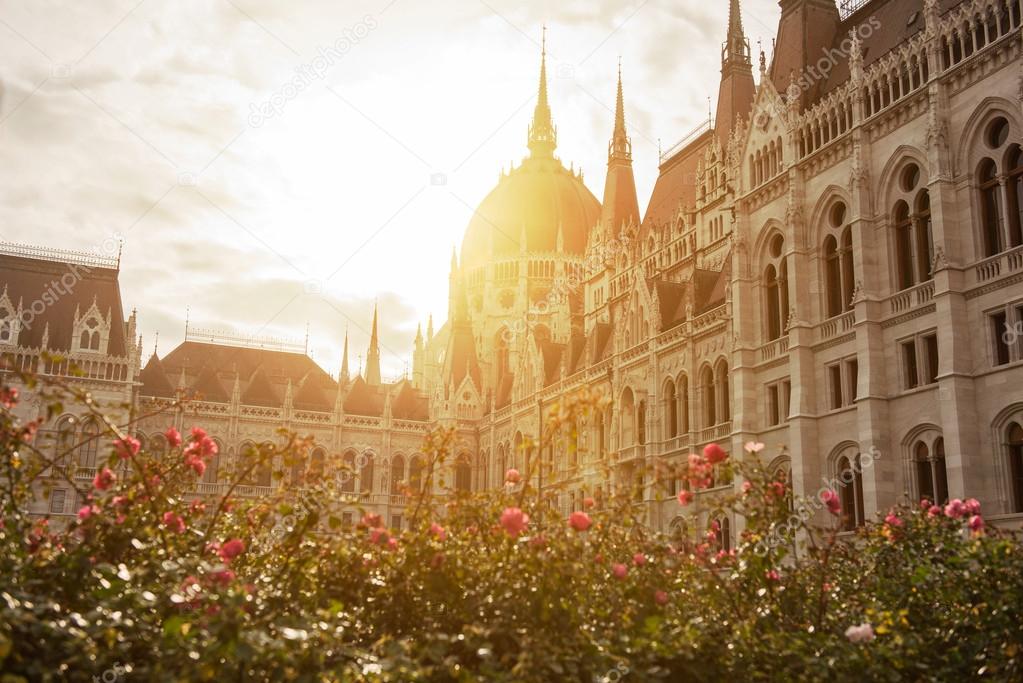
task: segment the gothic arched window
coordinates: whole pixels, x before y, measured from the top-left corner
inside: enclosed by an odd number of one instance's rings
[[[1023,245],[1023,154],[1019,145],[1013,144],[1006,157],[1007,188],[1009,243],[1011,248]]]
[[[913,222],[916,241],[917,269],[917,281],[922,283],[933,279],[932,269],[933,259],[933,245],[932,224],[929,192],[925,189],[920,192],[917,198],[915,206],[915,213]]]
[[[787,280],[788,276],[786,259],[783,254],[784,240],[779,233],[771,239],[769,250],[769,262],[764,272],[764,303],[765,333],[768,341],[773,341],[780,338],[786,331],[786,321],[789,311],[789,301]]]
[[[85,420],[83,426],[81,436],[81,443],[78,449],[78,466],[92,468],[96,467],[96,462],[99,445],[99,437],[101,432],[98,424],[95,419],[90,417]]]
[[[1023,513],[1023,428],[1017,423],[1012,423],[1007,430],[1007,441],[1009,462],[1008,466],[1011,511],[1015,513]]]
[[[710,427],[718,424],[717,413],[717,407],[714,374],[710,366],[705,366],[701,372],[700,379],[700,385],[703,401],[704,427]]]
[[[990,257],[1000,253],[1002,249],[1002,222],[1003,218],[1001,189],[997,175],[997,169],[994,161],[990,159],[985,159],[981,162],[978,172],[978,188],[980,193],[982,233],[984,256]]]
[[[842,517],[841,524],[843,530],[850,531],[865,524],[862,475],[858,467],[854,468],[848,457],[843,456],[838,459],[837,466]]]
[[[852,247],[852,228],[846,224],[847,208],[843,202],[837,202],[829,211],[829,233],[824,244],[826,305],[826,313],[829,318],[839,315],[852,309],[852,300],[855,277]]]
[[[375,453],[368,451],[362,454],[363,461],[361,465],[361,469],[359,474],[360,484],[360,491],[363,493],[372,493],[374,489],[375,468],[374,463],[375,457]]]
[[[394,456],[391,462],[390,481],[389,493],[392,495],[401,495],[401,484],[404,479],[405,471],[405,461],[403,456],[399,454]]]
[[[678,400],[676,394],[675,385],[673,381],[669,379],[665,382],[664,397],[665,425],[665,436],[672,439],[678,435]]]
[[[948,498],[947,472],[945,463],[944,442],[942,438],[937,438],[932,453],[924,441],[918,441],[913,450],[913,458],[917,475],[918,499],[926,499],[936,504],[944,504]]]
[[[416,495],[421,494],[423,489],[423,476],[424,464],[421,457],[417,455],[411,458],[409,466],[409,473],[408,480],[411,491]]]
[[[356,475],[356,456],[354,451],[347,451],[342,458],[342,468],[339,476],[341,485],[339,490],[343,493],[354,493],[356,489],[355,483]]]
[[[455,468],[455,487],[457,491],[464,492],[469,492],[472,488],[472,471],[468,456],[464,454],[458,458]]]

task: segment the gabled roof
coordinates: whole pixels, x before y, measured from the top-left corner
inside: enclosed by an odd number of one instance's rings
[[[423,421],[429,421],[429,402],[426,396],[414,388],[410,382],[403,380],[397,386],[397,396],[392,400],[391,410],[394,417],[400,419]]]
[[[332,386],[331,383],[325,382],[319,377],[310,373],[300,381],[298,389],[293,398],[294,406],[298,409],[324,412],[333,410],[333,403],[329,393],[336,391],[336,387]]]
[[[174,387],[170,381],[158,356],[154,353],[140,373],[138,379],[142,386],[141,392],[143,396],[166,398],[173,398],[177,395]]]
[[[543,384],[546,386],[558,380],[560,376],[561,361],[566,345],[557,343],[544,339],[538,340],[538,349],[542,358],[545,383]]]
[[[270,407],[282,406],[284,402],[283,394],[278,394],[271,382],[265,369],[260,365],[255,371],[250,378],[248,386],[242,391],[241,402],[246,405]]]
[[[363,377],[359,376],[353,381],[349,390],[343,401],[344,410],[346,414],[378,417],[383,415],[384,397],[383,388],[379,386],[370,386]]]
[[[219,379],[215,370],[210,365],[204,365],[200,371],[198,376],[190,388],[198,397],[201,400],[213,402],[225,403],[230,401],[230,395]]]
[[[124,358],[134,340],[126,340],[126,331],[117,270],[96,265],[88,266],[36,257],[0,254],[0,292],[5,288],[9,298],[16,308],[20,303],[27,311],[37,300],[46,304],[43,311],[20,326],[17,344],[37,349],[42,343],[44,331],[48,329],[48,347],[50,351],[67,352],[71,350],[76,308],[83,314],[94,302],[103,316],[110,314],[111,324],[108,355]]]

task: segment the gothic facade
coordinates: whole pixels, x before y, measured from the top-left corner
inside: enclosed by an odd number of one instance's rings
[[[586,386],[612,398],[609,406],[581,427],[576,444],[559,444],[542,453],[543,480],[553,504],[566,512],[613,491],[631,494],[651,525],[680,533],[702,533],[715,518],[727,544],[741,522],[715,511],[715,498],[739,483],[725,480],[695,494],[699,516],[689,518],[673,496],[681,485],[673,470],[693,451],[715,442],[737,456],[748,441],[763,442],[800,495],[814,496],[823,486],[840,490],[845,526],[854,527],[903,498],[977,497],[995,523],[1018,524],[1023,517],[1023,73],[1020,0],[868,0],[835,6],[833,0],[782,0],[774,55],[755,60],[743,31],[739,0],[731,0],[715,116],[660,156],[658,179],[643,212],[637,199],[621,74],[602,199],[556,157],[557,131],[547,93],[545,54],[526,158],[483,200],[451,262],[448,321],[416,337],[411,380],[382,383],[375,324],[365,377],[348,377],[331,378],[298,351],[247,348],[195,335],[165,357],[140,365],[138,346],[121,351],[131,379],[122,385],[141,415],[188,390],[200,395],[195,420],[211,428],[227,461],[269,439],[279,425],[316,436],[315,463],[348,463],[341,485],[351,501],[381,512],[400,527],[404,484],[422,482],[421,437],[435,425],[456,427],[459,445],[442,486],[479,490],[501,486],[505,469],[525,466],[522,448],[558,400]],[[138,432],[156,449],[167,419],[142,422]],[[90,314],[103,330],[122,324],[130,341],[134,322],[109,321],[101,305]],[[258,495],[279,484],[260,471],[245,494]],[[210,467],[204,486],[217,491],[217,467]],[[300,482],[307,472],[295,471],[279,485]]]

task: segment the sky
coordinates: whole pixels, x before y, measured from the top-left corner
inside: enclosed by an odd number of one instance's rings
[[[656,179],[658,154],[704,121],[716,95],[728,9],[727,0],[288,0],[94,0],[78,2],[0,0],[0,241],[113,254],[115,243],[123,241],[120,279],[125,308],[138,310],[146,357],[158,344],[161,357],[183,340],[186,316],[193,328],[305,343],[318,364],[336,373],[346,330],[350,333],[353,372],[365,356],[374,305],[378,303],[384,379],[405,373],[417,327],[432,313],[438,329],[446,317],[449,263],[475,208],[495,185],[501,170],[522,159],[537,89],[542,25],[547,25],[551,107],[559,133],[559,157],[584,171],[586,184],[600,198],[613,115],[616,71],[620,56],[640,204],[645,205]],[[769,52],[778,18],[777,0],[743,0],[743,23],[756,55],[759,39]]]

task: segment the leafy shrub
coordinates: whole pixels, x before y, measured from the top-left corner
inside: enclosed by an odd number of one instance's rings
[[[725,501],[747,524],[735,551],[719,550],[715,538],[674,539],[649,531],[629,497],[587,502],[566,521],[536,490],[536,463],[494,492],[438,497],[413,491],[408,530],[392,533],[372,514],[346,529],[337,517],[338,494],[323,481],[303,490],[281,489],[265,499],[245,500],[232,490],[270,460],[288,465],[307,457],[310,443],[288,433],[278,448],[247,454],[223,496],[198,499],[191,491],[216,446],[198,427],[162,457],[145,452],[122,428],[106,420],[106,458],[80,513],[66,528],[25,512],[49,476],[74,477],[53,468],[54,453],[36,442],[39,423],[21,424],[13,415],[15,392],[6,388],[0,398],[2,521],[0,528],[0,665],[4,683],[25,680],[567,681],[786,680],[948,680],[959,677],[1023,679],[1023,563],[1017,539],[984,526],[976,501],[898,507],[853,535],[840,535],[828,514],[829,492],[814,506],[825,510],[797,523],[790,537],[779,533],[792,517],[791,490],[761,467],[756,443],[738,461],[713,448],[691,457],[682,474],[699,487],[716,463],[719,476],[748,482]],[[597,399],[585,395],[568,401],[546,426],[545,440],[571,433]],[[440,476],[455,435],[440,430],[427,439],[428,479]],[[85,395],[83,408],[100,414]]]

